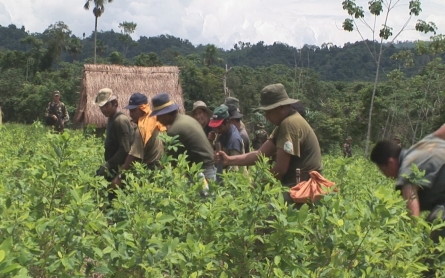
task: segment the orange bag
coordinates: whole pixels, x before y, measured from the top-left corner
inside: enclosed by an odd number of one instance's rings
[[[310,174],[310,178],[308,181],[304,181],[299,183],[295,186],[290,189],[290,197],[297,203],[306,203],[312,200],[312,203],[317,200],[320,200],[326,193],[322,188],[322,186],[327,187],[331,187],[335,185],[335,182],[329,181],[316,171],[312,171],[308,174]],[[334,191],[336,192],[339,190],[335,187]]]

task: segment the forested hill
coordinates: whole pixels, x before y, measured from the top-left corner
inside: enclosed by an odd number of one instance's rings
[[[254,44],[239,42],[229,50],[218,49],[219,58],[214,61],[215,65],[224,66],[247,66],[253,68],[280,64],[293,68],[309,68],[317,72],[321,80],[330,81],[373,81],[375,74],[375,64],[369,52],[368,47],[372,50],[379,46],[369,42],[348,43],[341,47],[327,43],[320,46],[306,45],[300,49],[278,42],[268,46],[262,42]],[[206,49],[206,45],[193,45],[190,41],[168,35],[162,35],[155,37],[141,37],[136,41],[126,39],[123,34],[112,31],[98,32],[98,41],[97,52],[100,57],[109,57],[111,53],[116,51],[122,54],[125,59],[131,60],[140,54],[153,52],[159,57],[163,64],[174,64],[176,57],[180,55],[185,56],[191,54],[202,56]],[[34,42],[31,38],[43,39],[46,32],[29,34],[24,27],[18,28],[14,25],[9,25],[8,27],[0,26],[0,50],[9,50],[30,51]],[[401,68],[407,76],[411,76],[419,72],[422,67],[432,60],[432,56],[420,55],[414,56],[414,67],[406,68],[402,66],[400,61],[396,61],[390,58],[394,54],[409,48],[414,48],[414,42],[403,42],[392,45],[387,45],[381,64],[384,74],[396,68]],[[79,45],[68,45],[64,46],[66,50],[62,55],[62,60],[69,62],[76,60],[83,60],[92,56],[93,50],[93,34],[77,38],[71,34],[71,42]],[[382,81],[387,77],[382,74]]]

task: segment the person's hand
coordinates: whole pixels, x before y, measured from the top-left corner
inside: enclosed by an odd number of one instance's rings
[[[120,180],[119,176],[116,176],[113,180],[110,186],[111,186],[112,189],[116,189],[120,187],[122,185],[121,178]]]
[[[216,133],[214,131],[210,131],[208,134],[208,140],[210,141],[214,141],[216,138]]]
[[[52,115],[52,118],[55,120],[57,120],[57,116],[56,115]]]
[[[223,151],[218,151],[220,152],[215,152],[214,159],[216,166],[220,161],[222,162],[222,166],[224,167],[228,166],[230,159],[230,157]]]
[[[96,171],[96,176],[105,176],[106,170],[107,169],[103,166],[102,166],[97,170]]]

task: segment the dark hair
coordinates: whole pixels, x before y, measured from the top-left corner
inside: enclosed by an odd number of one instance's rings
[[[306,112],[304,107],[302,103],[301,102],[301,101],[298,102],[291,105],[292,109],[296,111],[304,118],[306,118]]]
[[[372,150],[370,158],[372,162],[378,165],[385,165],[387,164],[389,159],[394,158],[398,159],[401,151],[401,147],[396,143],[392,141],[388,140],[378,141],[377,143]]]

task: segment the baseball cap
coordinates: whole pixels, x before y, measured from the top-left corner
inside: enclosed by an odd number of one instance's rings
[[[215,128],[221,125],[224,120],[229,118],[229,115],[228,108],[225,104],[221,105],[214,110],[213,115],[209,123],[209,126],[213,128]]]
[[[143,104],[148,104],[148,100],[146,96],[144,94],[140,93],[136,93],[132,94],[129,100],[129,104],[123,109],[128,109],[130,110],[138,107]]]

